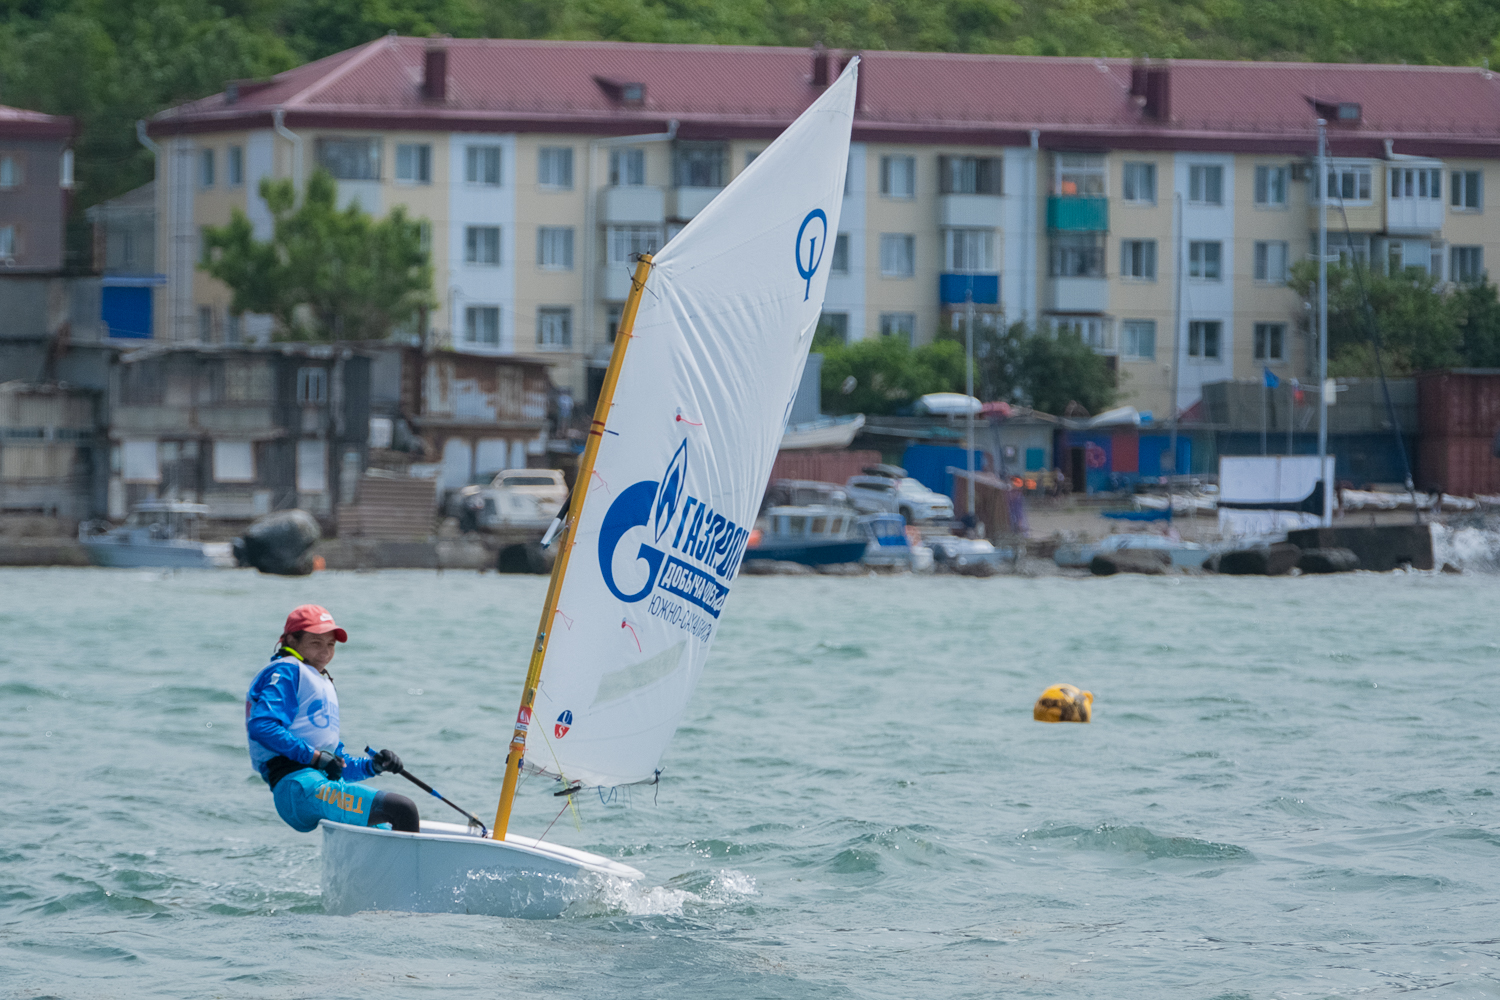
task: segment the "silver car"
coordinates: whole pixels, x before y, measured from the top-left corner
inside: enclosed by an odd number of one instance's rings
[[[951,519],[954,513],[951,498],[929,489],[912,477],[897,478],[879,475],[862,475],[848,478],[844,489],[855,508],[865,513],[891,512],[900,514],[909,524],[938,519]]]
[[[510,529],[545,530],[555,517],[567,498],[568,492],[562,472],[557,470],[514,469],[500,472],[487,484],[466,486],[451,497],[447,514],[458,518],[463,530],[496,531]]]

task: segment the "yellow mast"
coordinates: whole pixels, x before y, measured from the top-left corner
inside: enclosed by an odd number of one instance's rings
[[[492,830],[493,839],[504,840],[506,836],[533,706],[548,643],[550,629],[596,459],[641,298],[653,259],[650,254],[640,254],[633,277],[631,289],[623,309],[610,362],[606,372],[582,459],[575,478],[567,525],[561,538],[529,666],[520,707],[508,752],[503,786]]]

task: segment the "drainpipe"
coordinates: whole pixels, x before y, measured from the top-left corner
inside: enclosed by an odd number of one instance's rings
[[[1036,297],[1037,265],[1039,249],[1039,236],[1036,223],[1037,211],[1037,182],[1039,175],[1039,146],[1040,130],[1032,129],[1030,133],[1031,165],[1026,202],[1026,233],[1030,244],[1024,259],[1023,276],[1022,321],[1028,326],[1032,325]]]
[[[596,194],[593,187],[593,173],[596,154],[601,148],[655,142],[670,142],[675,140],[679,125],[678,119],[671,119],[665,132],[593,140],[589,144],[586,167],[585,231],[583,235],[583,339],[592,349],[594,345],[597,304],[595,300],[596,276],[599,266],[596,261]]]
[[[302,138],[288,129],[284,124],[285,111],[283,107],[278,106],[273,113],[273,127],[277,134],[293,144],[293,157],[292,172],[294,187],[294,192],[300,194],[302,190]]]

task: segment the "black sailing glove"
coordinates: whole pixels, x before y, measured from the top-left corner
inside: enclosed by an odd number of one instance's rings
[[[344,761],[339,755],[319,749],[315,754],[310,766],[324,773],[330,780],[337,781],[342,779],[344,768]]]
[[[387,749],[382,749],[371,757],[371,768],[374,773],[398,773],[403,770],[403,764],[397,754]]]

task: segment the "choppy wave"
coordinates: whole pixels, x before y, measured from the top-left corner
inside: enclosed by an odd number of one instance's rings
[[[1452,526],[1435,524],[1431,527],[1434,552],[1434,565],[1440,568],[1445,565],[1472,572],[1500,573],[1500,530],[1491,527],[1478,525],[1466,525]]]

